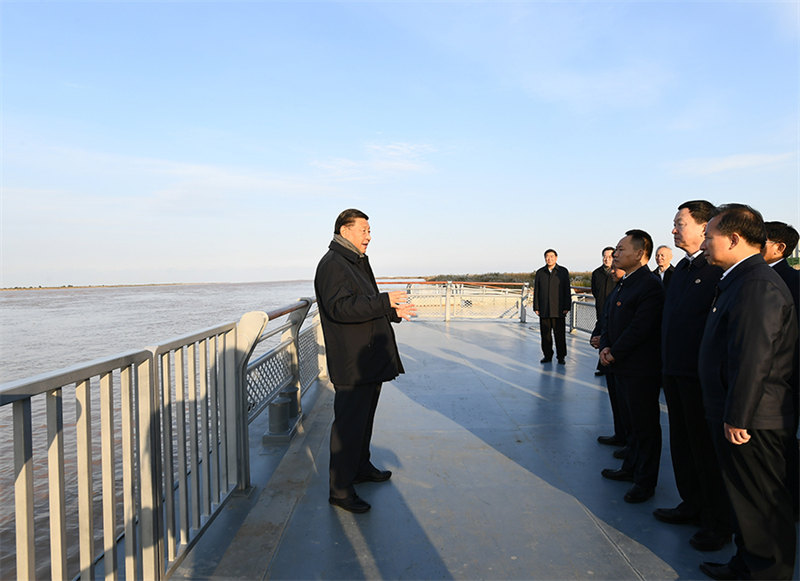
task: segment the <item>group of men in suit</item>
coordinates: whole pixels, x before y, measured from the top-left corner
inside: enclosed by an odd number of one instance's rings
[[[702,562],[700,569],[714,579],[791,579],[796,550],[798,446],[798,326],[800,274],[784,260],[798,244],[797,230],[780,222],[765,222],[758,211],[735,203],[717,207],[702,199],[681,204],[674,219],[673,242],[687,254],[671,271],[666,251],[653,274],[645,267],[654,248],[650,235],[640,230],[629,230],[612,252],[612,265],[602,270],[611,279],[616,268],[626,271],[610,292],[598,284],[597,303],[608,293],[598,310],[599,322],[591,341],[599,349],[614,414],[615,435],[598,437],[598,442],[626,447],[614,453],[624,459],[622,468],[602,470],[604,478],[633,482],[623,500],[640,503],[653,496],[657,480],[661,447],[659,392],[663,385],[668,410],[670,447],[680,504],[673,508],[657,508],[653,516],[666,523],[695,523],[701,528],[688,540],[697,550],[714,551],[723,548],[733,537],[737,551],[728,563]]]

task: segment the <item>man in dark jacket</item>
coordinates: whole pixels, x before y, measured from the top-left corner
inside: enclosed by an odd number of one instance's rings
[[[565,364],[566,350],[566,333],[565,316],[571,308],[571,291],[569,273],[567,269],[557,264],[557,252],[552,249],[547,249],[544,254],[546,265],[535,272],[534,284],[534,311],[540,318],[541,345],[544,356],[540,363],[548,363],[552,361],[553,353],[553,335],[555,336],[556,352],[558,363]]]
[[[731,511],[705,415],[701,388],[697,370],[699,349],[705,323],[722,271],[720,267],[709,264],[700,247],[704,240],[706,225],[716,211],[715,206],[703,199],[681,203],[675,216],[672,232],[676,246],[687,253],[678,264],[667,288],[662,323],[663,388],[668,409],[670,450],[676,485],[682,502],[675,508],[656,508],[653,514],[660,521],[676,524],[698,522],[702,527],[688,540],[696,549],[706,551],[719,550],[730,541],[732,532]]]
[[[627,415],[627,406],[620,401],[613,373],[606,371],[607,367],[597,363],[603,367],[606,384],[612,411],[614,434],[610,436],[602,435],[597,437],[597,441],[602,444],[623,447],[613,453],[615,458],[625,458],[629,450],[628,444],[631,422]],[[606,298],[604,307],[598,320],[591,334],[590,343],[595,349],[599,348],[601,335],[604,324],[604,319],[609,307],[609,303],[611,299],[611,292]],[[615,284],[624,277],[625,273],[622,269],[611,267],[611,279]]]
[[[612,275],[612,265],[614,248],[609,246],[604,248],[602,252],[602,265],[592,271],[591,280],[591,293],[595,299],[596,319],[598,329],[606,299],[613,289],[617,282]],[[603,366],[598,361],[597,368],[595,375],[604,375],[605,371]]]
[[[406,293],[401,290],[380,294],[365,251],[371,239],[368,216],[359,210],[351,209],[342,212],[336,220],[333,240],[317,268],[314,282],[324,337],[329,377],[335,388],[334,417],[330,440],[330,504],[358,513],[369,511],[370,505],[356,494],[354,484],[367,481],[381,482],[390,479],[391,471],[377,469],[370,461],[370,444],[374,418],[382,382],[392,380],[404,371],[390,323],[408,319],[415,313],[414,306],[408,303]]]
[[[603,325],[599,344],[601,361],[614,376],[620,401],[627,407],[631,431],[629,438],[630,450],[626,456],[621,469],[604,469],[601,474],[606,478],[634,483],[623,498],[628,503],[642,502],[652,497],[657,483],[661,449],[660,409],[658,400],[660,389],[660,329],[664,297],[663,287],[658,279],[646,266],[653,250],[652,238],[643,230],[629,230],[618,244],[614,253],[614,266],[622,269],[626,273],[610,296],[603,317]]]
[[[762,250],[765,260],[783,280],[791,292],[796,312],[800,318],[800,271],[790,266],[787,260],[797,246],[800,236],[795,228],[783,222],[771,221],[765,223],[767,236],[767,242]],[[787,483],[793,498],[793,508],[796,521],[800,510],[800,449],[795,447],[787,460],[788,464],[787,475]],[[793,395],[794,409],[794,431],[797,432],[800,415],[800,349],[795,347],[794,370],[790,383]]]
[[[792,511],[791,495],[785,485],[788,449],[796,444],[793,428],[793,406],[789,383],[798,333],[798,324],[790,292],[777,273],[767,265],[760,253],[766,241],[766,232],[761,214],[746,205],[730,204],[719,208],[719,213],[709,221],[702,247],[711,262],[724,270],[712,308],[707,318],[699,355],[699,372],[705,407],[726,487],[735,515],[737,553],[727,564],[703,562],[700,569],[714,579],[792,579],[796,554],[796,533]]]

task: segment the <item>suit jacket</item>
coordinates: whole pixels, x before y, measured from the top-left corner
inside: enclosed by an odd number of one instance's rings
[[[796,311],[800,314],[800,271],[797,270],[791,267],[785,259],[776,263],[772,268],[781,278],[786,284],[789,289],[792,296]]]
[[[793,268],[784,259],[775,264],[772,268],[782,279],[787,284],[793,299],[796,314],[798,315],[798,323],[800,326],[800,271]],[[795,404],[796,408],[794,413],[797,413],[797,407],[800,407],[800,350],[796,345],[794,360],[794,371],[790,382],[791,388],[794,392]]]
[[[798,324],[790,292],[777,273],[768,266],[759,253],[743,261],[718,283],[717,297],[707,318],[699,355],[699,373],[707,419],[714,421],[722,421],[738,428],[761,430],[793,428],[793,405],[789,384],[798,334]]]
[[[395,378],[404,371],[397,347],[394,332],[389,322],[401,322],[389,300],[388,293],[380,293],[367,257],[362,256],[334,241],[318,264],[314,282],[325,343],[329,377],[334,384],[355,385],[387,381]]]
[[[660,329],[664,299],[664,289],[657,277],[646,267],[641,267],[619,281],[608,301],[602,317],[603,321],[599,349],[610,348],[615,361],[607,370],[617,375],[634,376],[660,375],[661,369]]]
[[[601,317],[606,299],[613,290],[616,284],[614,279],[606,270],[604,266],[600,266],[592,272],[591,281],[591,293],[595,300],[595,304],[597,320],[599,321]]]
[[[667,375],[698,378],[698,355],[706,319],[715,295],[716,286],[722,274],[722,268],[708,263],[705,254],[701,254],[691,261],[687,258],[682,259],[674,270],[670,285],[665,290],[665,301],[662,322],[662,351],[663,373]]]
[[[551,272],[546,266],[537,270],[534,280],[534,294],[533,298],[534,310],[539,312],[539,316],[543,318],[564,318],[564,311],[569,311],[571,307],[571,288],[568,269],[557,264]]]
[[[656,275],[663,284],[666,289],[670,282],[675,270],[674,266],[670,264],[664,273],[663,281],[659,273],[658,267],[654,268],[652,272]]]

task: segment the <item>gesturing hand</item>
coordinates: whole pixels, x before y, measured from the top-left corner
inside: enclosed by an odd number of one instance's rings
[[[416,316],[416,307],[412,303],[408,303],[408,294],[404,291],[390,291],[388,294],[391,306],[395,309],[397,316],[403,319],[410,321],[411,317]]]

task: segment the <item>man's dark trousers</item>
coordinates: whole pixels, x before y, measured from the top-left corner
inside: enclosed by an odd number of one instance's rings
[[[631,434],[628,442],[631,448],[623,463],[622,469],[632,473],[634,483],[646,488],[656,488],[660,462],[662,438],[660,424],[660,408],[658,399],[660,390],[660,375],[642,376],[615,375],[618,396],[625,407],[631,423]]]
[[[625,443],[629,442],[631,427],[626,404],[620,400],[615,375],[607,372],[605,375],[606,383],[611,407],[614,426],[614,436]]]
[[[700,515],[703,526],[722,535],[732,534],[731,511],[708,424],[704,412],[701,386],[698,378],[664,375],[663,388],[669,412],[669,434],[671,455],[676,484],[681,499]]]
[[[786,474],[785,457],[789,448],[797,445],[794,435],[789,429],[777,430],[747,430],[751,438],[746,444],[736,445],[726,441],[722,422],[710,422],[712,437],[722,470],[723,478],[735,513],[738,551],[735,560],[744,563],[748,570],[749,579],[792,579],[797,538],[793,515],[782,507],[792,506],[790,492],[784,485]],[[737,525],[740,520],[749,524],[743,530]],[[774,496],[763,494],[765,490],[774,491]]]
[[[370,459],[370,444],[375,414],[381,389],[381,382],[357,385],[335,385],[334,414],[335,419],[331,427],[330,446],[330,496],[340,498],[352,496],[355,492],[353,482],[360,472],[368,471]]]
[[[551,318],[540,318],[540,325],[543,356],[548,359],[552,359],[554,351],[552,334],[555,333],[555,340],[556,354],[558,359],[565,359],[567,350],[566,345],[566,332],[565,317],[559,317]]]

